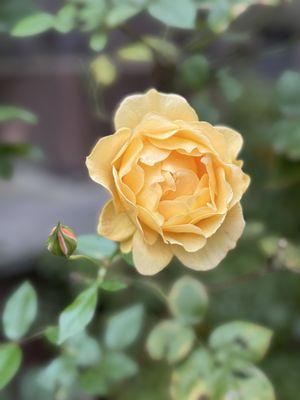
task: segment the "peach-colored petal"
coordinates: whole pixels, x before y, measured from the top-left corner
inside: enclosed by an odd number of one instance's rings
[[[139,158],[141,162],[150,166],[152,166],[155,164],[164,160],[169,156],[170,152],[170,151],[159,148],[155,146],[150,143],[146,142],[144,145]]]
[[[90,155],[86,158],[86,163],[91,179],[100,184],[110,191],[113,195],[115,193],[115,189],[114,180],[112,174],[112,168],[111,164],[115,156],[123,145],[128,141],[131,135],[131,130],[126,128],[122,128],[112,135],[102,138],[97,142],[92,151]]]
[[[112,201],[108,201],[104,206],[100,215],[98,227],[98,233],[103,236],[111,240],[120,241],[126,240],[133,235],[136,230],[136,228],[126,213],[116,213],[114,205]]]
[[[140,192],[144,185],[144,171],[139,165],[135,165],[130,171],[130,172],[123,177],[123,181],[136,195]]]
[[[130,239],[125,240],[120,243],[120,249],[122,253],[126,253],[125,254],[130,252],[131,250],[132,252],[132,245],[133,237],[128,238]]]
[[[176,256],[185,266],[198,271],[203,270],[201,271],[212,269],[218,265],[226,255],[228,251],[236,246],[236,243],[243,231],[245,223],[243,217],[242,210],[240,204],[238,203],[229,211],[222,225],[212,237],[208,239],[206,245],[200,250],[193,253],[187,252],[180,246],[173,246],[173,251]]]
[[[134,138],[128,146],[122,157],[119,170],[119,174],[121,178],[129,172],[137,162],[138,160],[139,155],[142,151],[143,147],[143,143],[141,139],[137,138]]]
[[[198,234],[192,233],[173,233],[169,232],[164,235],[165,240],[170,244],[182,246],[183,249],[188,252],[193,252],[197,251],[201,249],[205,246],[206,242],[206,238]]]
[[[152,245],[147,244],[144,240],[140,232],[137,231],[134,236],[133,241],[133,256],[134,264],[139,273],[146,275],[153,275],[159,272],[163,269],[169,264],[171,260],[173,255],[170,247],[164,244],[161,238],[158,238],[156,242]]]
[[[182,96],[174,94],[165,94],[157,92],[154,88],[143,94],[139,94],[126,97],[121,103],[116,112],[114,120],[116,129],[123,127],[132,128],[136,128],[137,126],[142,120],[147,113],[156,113],[171,120],[197,121],[198,119],[197,115],[193,109]]]
[[[240,151],[243,145],[243,140],[241,135],[236,131],[230,128],[223,126],[216,126],[215,128],[224,135],[227,145],[228,152],[232,160],[236,158]]]
[[[178,131],[178,126],[173,122],[169,119],[155,113],[147,113],[143,118],[141,122],[135,129],[136,134],[141,135],[152,138],[166,139],[167,138],[174,135]]]

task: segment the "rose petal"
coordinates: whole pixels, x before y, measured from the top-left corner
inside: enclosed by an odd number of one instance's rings
[[[156,113],[173,121],[178,119],[186,121],[197,121],[198,118],[196,113],[183,97],[175,94],[165,94],[157,92],[154,88],[143,94],[129,96],[124,99],[117,110],[115,116],[114,121],[116,129],[123,127],[132,128],[136,128],[146,114],[153,112]]]
[[[170,151],[162,149],[152,145],[151,143],[146,142],[144,145],[143,149],[141,152],[140,157],[140,161],[145,164],[151,166],[164,160],[169,156],[170,152]]]
[[[111,164],[113,159],[120,149],[126,142],[130,138],[131,134],[131,130],[124,128],[119,130],[113,135],[102,138],[97,142],[92,151],[90,155],[86,158],[86,163],[91,179],[100,184],[110,191],[112,195],[115,194],[115,187],[114,180],[112,174],[112,168]]]
[[[156,242],[152,245],[148,245],[144,240],[140,232],[137,231],[134,236],[133,241],[133,256],[134,264],[139,273],[146,275],[153,275],[159,272],[163,269],[169,264],[171,260],[173,255],[169,245],[164,244],[161,238],[158,238]]]
[[[112,201],[108,201],[104,206],[100,215],[98,227],[98,233],[103,236],[111,240],[118,241],[123,241],[127,239],[133,235],[136,230],[136,228],[126,213],[116,213],[114,205]]]
[[[183,249],[188,252],[195,252],[199,250],[205,246],[206,242],[206,238],[198,234],[190,233],[171,233],[171,232],[164,235],[165,240],[169,241],[168,242],[168,243],[177,245],[182,246]]]
[[[169,137],[174,135],[178,130],[178,126],[167,118],[155,113],[147,113],[143,118],[141,122],[135,129],[136,133],[140,135],[145,135],[143,136],[154,138],[165,139]]]
[[[226,140],[228,152],[230,156],[231,160],[235,159],[239,153],[243,145],[243,139],[241,135],[236,131],[230,128],[223,126],[216,126],[215,128],[224,135],[224,136]]]
[[[132,249],[132,245],[133,237],[128,238],[130,239],[125,240],[120,243],[120,248],[121,252],[127,254],[125,253],[129,253]]]
[[[212,237],[208,239],[206,245],[200,250],[193,253],[187,252],[180,246],[173,246],[173,251],[177,258],[186,266],[194,270],[200,271],[209,270],[217,266],[222,260],[230,249],[234,248],[243,231],[245,223],[243,217],[241,205],[238,203],[229,211],[222,225]]]

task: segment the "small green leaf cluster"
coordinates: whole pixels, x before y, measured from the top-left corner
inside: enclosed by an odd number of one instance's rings
[[[196,279],[187,276],[179,279],[170,290],[168,297],[168,303],[172,318],[167,320],[163,320],[153,327],[147,339],[147,350],[152,359],[164,361],[173,367],[171,382],[171,397],[175,400],[191,400],[201,398],[216,400],[231,398],[237,398],[243,400],[258,399],[271,400],[275,399],[274,391],[271,384],[265,375],[255,366],[265,355],[269,347],[272,335],[270,330],[250,322],[238,321],[227,323],[216,328],[210,335],[206,344],[200,340],[197,333],[208,307],[208,295],[204,286]]]

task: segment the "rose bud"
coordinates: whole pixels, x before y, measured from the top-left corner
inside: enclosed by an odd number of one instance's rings
[[[48,248],[49,252],[55,255],[60,256],[68,257],[73,254],[76,249],[77,245],[77,239],[73,230],[67,226],[63,225],[59,222],[52,230],[48,238]]]

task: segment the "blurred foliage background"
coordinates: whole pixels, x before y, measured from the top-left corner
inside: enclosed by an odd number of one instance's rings
[[[167,292],[178,278],[187,273],[206,285],[209,292],[209,305],[205,319],[194,326],[197,337],[205,341],[214,327],[235,320],[245,320],[260,324],[274,331],[272,346],[260,367],[272,381],[278,400],[295,400],[300,389],[300,270],[300,82],[299,1],[204,0],[77,0],[60,1],[2,0],[0,6],[0,122],[1,126],[0,159],[0,246],[1,300],[3,307],[6,296],[24,279],[29,279],[38,291],[40,314],[32,329],[33,333],[48,325],[56,325],[58,313],[72,300],[80,287],[75,270],[83,271],[81,261],[71,263],[49,255],[43,250],[48,231],[60,218],[80,233],[95,233],[99,207],[107,195],[89,182],[83,160],[97,138],[112,133],[113,110],[124,95],[154,87],[161,91],[181,93],[195,108],[200,118],[215,124],[228,125],[242,133],[245,143],[241,158],[245,160],[245,169],[253,179],[243,203],[247,227],[237,247],[214,271],[198,274],[185,270],[175,262],[158,276],[143,283],[136,279],[135,269],[120,260],[111,273],[127,283],[128,287],[114,293],[102,292],[96,318],[88,333],[66,343],[61,357],[57,348],[40,340],[24,342],[23,370],[0,396],[1,400],[20,399],[89,399],[93,398],[159,400],[167,400],[171,370],[167,362],[153,362],[145,349],[145,342],[151,328],[170,314],[162,301],[160,291]],[[125,323],[110,329],[129,331],[128,343],[113,335],[106,338],[110,315],[127,307]],[[270,274],[268,268],[275,258],[279,267]],[[91,367],[97,364],[101,352],[103,358],[100,367]],[[90,393],[90,398],[82,394],[82,386]],[[78,377],[77,365],[85,371]],[[92,268],[84,264],[85,275]]]

